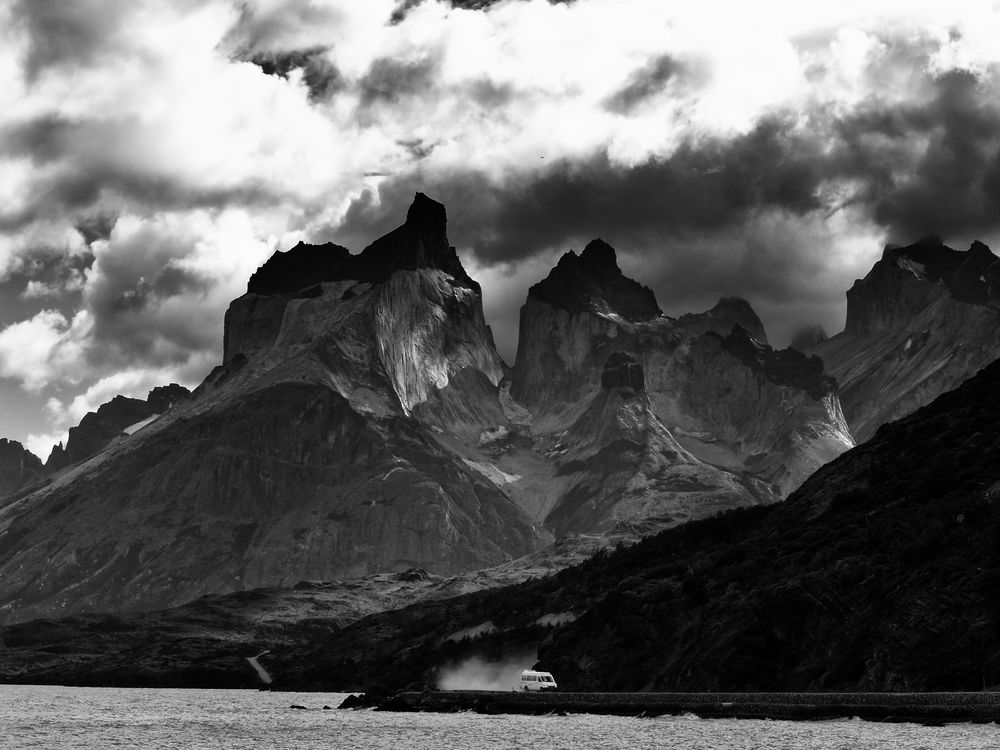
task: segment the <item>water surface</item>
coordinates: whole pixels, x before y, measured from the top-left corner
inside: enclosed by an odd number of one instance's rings
[[[222,748],[357,749],[382,748],[428,750],[511,748],[604,750],[610,748],[685,750],[984,750],[1000,748],[1000,726],[959,724],[942,727],[873,723],[852,719],[812,722],[700,719],[690,716],[649,719],[586,715],[532,717],[461,714],[407,714],[360,711],[321,710],[324,704],[336,708],[344,695],[315,693],[274,693],[251,691],[68,688],[51,686],[0,686],[0,748],[171,748],[197,750]],[[291,710],[290,704],[303,704],[308,710]]]

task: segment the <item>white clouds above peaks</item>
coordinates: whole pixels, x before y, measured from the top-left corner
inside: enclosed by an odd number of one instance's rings
[[[827,322],[838,314],[838,287],[816,313],[816,274],[834,284],[864,272],[884,237],[916,232],[925,220],[943,232],[990,233],[1000,205],[1000,173],[992,175],[1000,14],[987,2],[733,2],[668,3],[657,0],[500,1],[483,10],[462,10],[437,0],[409,4],[389,0],[0,0],[0,283],[19,289],[25,312],[0,320],[0,377],[56,400],[48,426],[13,424],[10,437],[50,434],[107,389],[158,378],[195,384],[219,357],[223,310],[266,256],[300,238],[345,240],[357,248],[400,221],[414,189],[425,190],[448,204],[452,238],[487,285],[487,305],[510,356],[518,297],[557,253],[601,234],[631,263],[655,276],[664,306],[694,304],[714,293],[742,293],[773,311],[813,311]],[[947,173],[968,187],[948,195]]]

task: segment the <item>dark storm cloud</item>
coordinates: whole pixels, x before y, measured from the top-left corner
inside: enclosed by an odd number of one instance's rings
[[[317,101],[328,99],[343,88],[345,84],[342,76],[327,56],[328,47],[314,47],[306,49],[281,52],[264,51],[253,54],[246,60],[261,68],[266,75],[275,75],[286,79],[293,70],[302,70],[304,82],[309,90],[310,99]]]
[[[117,218],[116,214],[105,212],[97,212],[92,214],[81,216],[77,221],[75,228],[81,235],[88,246],[98,240],[105,240],[109,238]]]
[[[29,45],[25,63],[25,72],[29,81],[34,79],[44,70],[51,67],[89,65],[115,49],[118,43],[123,41],[120,20],[129,8],[132,0],[95,0],[91,2],[65,2],[61,0],[21,0],[14,4],[12,17],[15,24],[21,25],[28,35]]]
[[[0,206],[0,232],[14,232],[40,219],[65,213],[94,215],[101,212],[100,199],[111,195],[124,196],[130,201],[160,210],[192,208],[220,208],[232,205],[272,205],[284,197],[275,192],[275,186],[260,179],[251,179],[232,186],[211,186],[190,183],[180,176],[155,172],[120,157],[121,149],[131,143],[141,149],[142,123],[132,118],[101,122],[46,116],[5,128],[0,133],[0,155],[28,158],[37,165],[46,167],[31,184],[20,207],[13,211]]]
[[[870,106],[843,119],[837,126],[838,150],[832,157],[841,169],[862,178],[864,188],[855,199],[870,207],[874,220],[890,229],[894,238],[904,242],[931,232],[943,235],[988,235],[1000,229],[1000,109],[997,105],[996,70],[986,79],[967,72],[954,71],[938,77],[933,82],[934,95],[927,104],[896,107]]]
[[[5,281],[10,283],[12,289],[17,289],[19,295],[26,298],[37,297],[63,297],[69,293],[77,293],[82,285],[82,273],[91,267],[94,261],[94,254],[88,251],[76,254],[67,254],[66,248],[38,245],[20,253],[16,266],[6,274]]]
[[[366,194],[352,204],[342,224],[326,236],[358,248],[402,222],[415,190],[425,191],[448,206],[450,239],[484,266],[501,265],[580,247],[600,235],[618,248],[624,264],[656,290],[662,307],[675,312],[706,307],[721,294],[745,295],[772,309],[773,327],[789,326],[788,320],[819,320],[835,331],[845,289],[868,268],[845,268],[843,261],[830,261],[837,239],[823,223],[831,213],[846,206],[859,226],[870,220],[896,242],[909,243],[926,234],[993,240],[1000,227],[1000,113],[996,70],[982,75],[954,71],[924,79],[923,99],[891,104],[874,98],[843,114],[817,111],[767,118],[742,137],[689,140],[668,157],[628,167],[615,164],[602,152],[584,161],[561,161],[536,172],[496,181],[474,171],[430,176],[419,171],[385,180],[376,195]]]
[[[436,83],[440,61],[432,56],[414,61],[401,61],[390,58],[380,58],[374,61],[359,83],[359,98],[362,107],[369,107],[377,103],[393,104],[408,96],[418,95],[432,88]]]
[[[341,14],[337,9],[317,3],[294,0],[269,4],[266,10],[258,7],[252,2],[236,2],[239,12],[239,19],[227,35],[226,46],[242,51],[242,60],[255,53],[287,49],[286,39],[297,36],[303,29],[318,28],[329,28],[340,20]]]
[[[672,234],[713,232],[742,222],[750,211],[769,208],[804,214],[822,207],[816,192],[825,176],[817,146],[792,135],[792,122],[773,117],[740,139],[683,145],[670,158],[627,168],[615,165],[603,153],[583,162],[559,162],[540,174],[497,184],[477,173],[451,174],[432,180],[418,173],[382,183],[377,201],[367,194],[352,204],[340,229],[344,236],[372,238],[403,216],[415,190],[426,190],[449,207],[449,231],[453,241],[470,248],[485,263],[507,262],[531,256],[542,250],[563,245],[568,239],[609,235],[637,243]]]
[[[474,172],[430,177],[417,172],[387,180],[380,188],[378,201],[366,195],[352,205],[340,230],[347,236],[371,238],[402,216],[415,190],[429,191],[448,205],[453,240],[470,248],[481,262],[488,264],[518,260],[581,238],[606,235],[640,247],[654,245],[657,238],[707,236],[744,224],[751,217],[766,210],[797,216],[828,213],[848,203],[904,243],[929,233],[990,235],[1000,229],[1000,110],[995,71],[979,77],[967,72],[950,72],[927,80],[927,98],[920,102],[887,105],[875,99],[840,117],[821,111],[810,113],[809,128],[797,117],[773,116],[763,120],[748,134],[730,139],[702,139],[682,144],[670,157],[627,167],[613,164],[603,152],[583,161],[560,161],[539,172],[495,182]],[[837,184],[848,186],[838,192],[824,189]]]
[[[97,298],[93,309],[98,313],[97,320],[102,324],[108,324],[117,313],[139,311],[158,301],[171,297],[183,296],[189,293],[204,293],[210,289],[214,281],[203,277],[198,274],[179,267],[167,265],[156,271],[152,277],[140,276],[137,280],[127,275],[122,278],[110,278],[108,286],[109,290],[127,284],[127,287]],[[123,340],[116,330],[113,338],[119,343]]]
[[[141,232],[121,242],[114,252],[101,254],[98,271],[86,291],[86,300],[94,321],[94,346],[88,355],[94,364],[100,364],[102,359],[113,357],[125,362],[140,360],[148,364],[163,365],[185,360],[191,353],[214,345],[215,325],[192,325],[185,315],[163,317],[157,309],[173,300],[191,299],[208,293],[218,281],[182,266],[182,260],[190,250],[184,243],[149,232]],[[156,320],[155,331],[149,327]]]
[[[487,109],[499,108],[509,103],[515,96],[515,88],[508,83],[498,83],[488,78],[484,78],[470,83],[467,90],[467,95],[480,106]]]
[[[398,0],[397,5],[390,18],[390,23],[395,24],[401,23],[413,9],[421,5],[426,0]],[[467,10],[487,10],[502,0],[450,0],[450,5],[455,8]],[[571,4],[575,0],[548,0],[551,5]]]
[[[626,114],[645,101],[663,91],[674,76],[684,71],[684,67],[670,55],[663,55],[650,61],[632,74],[625,85],[605,102],[605,106],[611,111],[622,114]]]

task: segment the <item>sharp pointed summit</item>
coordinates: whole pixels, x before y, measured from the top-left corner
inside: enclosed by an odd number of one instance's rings
[[[600,238],[589,243],[579,255],[572,250],[564,254],[546,278],[529,289],[529,297],[571,312],[586,311],[619,316],[629,321],[654,319],[662,315],[652,290],[625,276],[618,265],[615,249]]]
[[[319,283],[350,280],[380,284],[399,270],[440,269],[452,276],[455,284],[479,292],[480,286],[468,276],[454,248],[448,244],[446,210],[442,204],[418,192],[410,206],[404,223],[366,247],[361,253],[354,255],[347,248],[331,243],[316,245],[301,242],[286,252],[277,252],[250,277],[247,291],[259,295],[317,294]]]
[[[450,274],[458,285],[479,291],[479,285],[468,276],[454,248],[449,243],[446,231],[447,219],[444,205],[417,191],[408,210],[405,223],[366,247],[357,258],[354,278],[367,281],[382,280],[395,271],[423,268],[437,268]]]

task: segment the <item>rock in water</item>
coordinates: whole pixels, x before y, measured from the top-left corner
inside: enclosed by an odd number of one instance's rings
[[[968,252],[958,252],[944,245],[939,238],[929,237],[907,247],[889,247],[864,279],[858,280],[848,292],[846,330],[812,348],[839,383],[844,412],[854,436],[861,442],[870,438],[881,425],[910,413],[944,392],[955,387],[1000,355],[1000,262],[984,243],[974,242]]]
[[[192,395],[131,436],[56,475],[50,485],[0,509],[0,620],[11,622],[38,616],[172,606],[204,594],[419,568],[442,575],[491,566],[531,552],[548,538],[500,488],[448,448],[438,434],[452,420],[468,434],[507,429],[497,386],[504,372],[484,321],[479,286],[467,276],[447,238],[444,207],[418,193],[403,225],[354,256],[332,247],[298,246],[271,259],[254,275],[246,294],[233,302],[226,315],[224,360]]]

